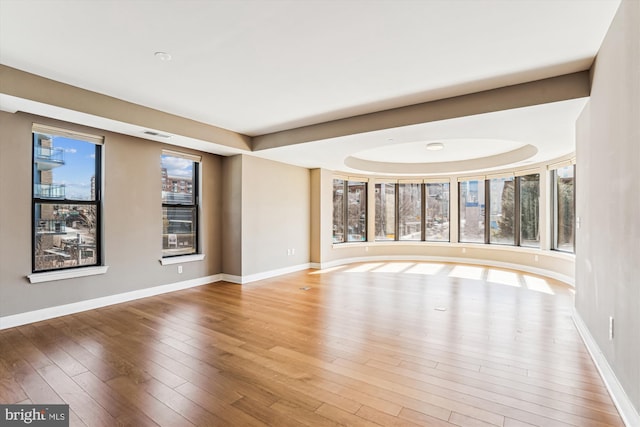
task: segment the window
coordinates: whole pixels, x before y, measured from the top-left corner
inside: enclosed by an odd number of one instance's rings
[[[162,197],[162,217],[163,221],[162,240],[162,253],[164,257],[194,254],[198,252],[198,209],[199,197],[198,193],[199,165],[200,157],[173,152],[164,151],[161,157]]]
[[[534,247],[539,247],[540,243],[539,234],[539,174],[528,174],[516,178],[512,177],[503,177],[488,179],[472,179],[459,182],[459,193],[460,197],[459,212],[460,242],[486,243]],[[485,210],[487,204],[489,209]]]
[[[366,213],[367,203],[367,182],[348,181],[348,205],[347,220],[348,228],[347,241],[366,241],[367,223]]]
[[[485,243],[485,189],[484,180],[469,180],[459,182],[459,228],[460,242]]]
[[[426,212],[425,239],[428,241],[450,241],[449,226],[449,183],[426,183]]]
[[[352,180],[333,179],[333,243],[367,241],[367,182]],[[346,226],[346,241],[345,238],[345,224]]]
[[[344,225],[345,224],[344,217],[345,206],[344,199],[344,193],[345,181],[340,179],[334,179],[333,182],[333,242],[338,243],[345,242]]]
[[[399,240],[422,240],[422,185],[418,183],[402,183],[398,185],[398,200],[399,206],[398,210],[399,224]]]
[[[555,169],[552,174],[553,190],[553,218],[554,222],[553,233],[553,249],[570,252],[574,252],[575,218],[575,194],[574,190],[575,182],[574,178],[575,172],[575,166],[571,165]]]
[[[100,265],[101,261],[100,245],[101,219],[101,158],[102,138],[34,124],[32,133],[33,153],[33,190],[32,194],[33,242],[32,271],[39,272],[79,267]]]
[[[489,180],[489,194],[490,232],[489,237],[491,243],[515,245],[515,208],[515,194],[514,189],[515,179],[512,177],[496,178]]]
[[[449,241],[449,183],[429,183],[425,184],[408,182],[399,184],[391,183],[376,183],[376,240],[381,241],[399,240],[408,241]]]
[[[386,240],[395,240],[396,220],[396,184],[392,183],[377,183],[375,186],[375,239],[383,241]]]
[[[520,246],[531,247],[540,247],[539,224],[539,205],[540,193],[539,189],[540,179],[540,174],[531,174],[518,177],[520,216],[520,235],[519,233]]]

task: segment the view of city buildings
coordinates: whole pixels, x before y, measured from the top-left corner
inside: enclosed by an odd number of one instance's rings
[[[163,232],[162,230],[163,256],[171,256],[197,253],[196,233],[197,227],[197,209],[194,191],[195,174],[197,169],[195,162],[168,155],[162,155],[161,162]]]
[[[95,155],[79,161],[90,165],[84,169],[90,169],[93,173],[87,182],[74,182],[72,186],[65,183],[64,174],[57,172],[69,166],[64,154],[74,154],[78,152],[78,145],[87,144],[86,150],[95,150],[95,144],[34,132],[33,196],[34,208],[34,272],[76,266],[93,265],[97,263],[97,241],[96,236],[97,226],[96,222],[97,214],[95,202]],[[69,194],[68,190],[79,184],[79,188],[85,187],[85,194],[76,193]]]

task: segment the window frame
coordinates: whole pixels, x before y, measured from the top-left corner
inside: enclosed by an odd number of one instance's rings
[[[489,208],[485,210],[485,227],[488,228],[487,239],[487,243],[492,245],[513,246],[519,246],[519,219],[520,215],[519,204],[519,182],[516,176],[510,175],[506,175],[502,176],[496,176],[486,177],[486,189],[485,194],[487,198],[486,206]],[[492,241],[491,228],[491,214],[493,206],[492,203],[494,202],[491,197],[491,185],[494,180],[503,180],[503,192],[508,178],[513,184],[513,211],[512,215],[513,229],[512,231],[513,235],[510,242],[501,242],[497,241],[497,236],[494,237],[496,240]],[[504,213],[504,207],[500,212]]]
[[[540,241],[537,246],[523,246],[521,238],[521,229],[522,213],[520,204],[521,180],[522,176],[540,175],[540,172],[532,172],[521,175],[499,175],[479,177],[461,177],[458,181],[458,198],[457,202],[458,208],[458,242],[468,244],[484,244],[498,246],[510,246],[536,249],[540,249]],[[514,212],[513,243],[509,243],[491,242],[491,226],[490,222],[491,216],[491,183],[492,179],[508,178],[513,178],[514,194]],[[484,201],[485,205],[484,216],[484,241],[480,242],[476,241],[468,241],[462,240],[461,218],[461,210],[462,206],[461,201],[462,193],[461,188],[462,184],[471,181],[478,181],[478,187],[484,185]],[[538,204],[538,227],[540,227],[540,217]],[[540,186],[538,192],[540,198]],[[541,184],[538,179],[538,186]]]
[[[407,181],[399,181],[397,185],[396,212],[396,241],[407,242],[420,242],[425,241],[425,186],[423,182]],[[419,185],[419,189],[418,193],[420,198],[420,239],[405,239],[401,238],[400,225],[402,222],[402,217],[400,214],[400,187],[406,185]]]
[[[489,198],[488,194],[489,188],[488,180],[483,176],[481,177],[464,177],[458,179],[458,195],[457,199],[458,217],[457,225],[458,227],[458,242],[468,244],[489,244],[489,229],[487,225],[487,217]],[[462,184],[471,181],[478,181],[478,190],[479,192],[481,185],[484,190],[483,198],[482,202],[484,203],[484,212],[482,216],[484,220],[483,223],[483,229],[482,233],[483,241],[466,241],[462,240],[462,229],[461,225],[462,217],[461,213],[462,211],[462,205],[461,201],[462,193],[461,188]],[[480,203],[480,199],[478,199],[478,203]],[[466,212],[465,214],[465,222],[466,220]]]
[[[424,241],[429,242],[439,242],[443,243],[450,242],[451,238],[451,185],[450,181],[425,180],[423,184],[424,190],[423,196],[424,200],[424,212],[423,216]],[[449,225],[447,236],[446,240],[433,240],[427,239],[427,216],[428,208],[429,190],[428,192],[429,185],[439,185],[443,186],[446,185],[447,191],[446,190],[447,198],[447,210],[447,221]]]
[[[542,195],[540,191],[541,177],[540,171],[518,175],[516,175],[515,194],[515,199],[514,203],[516,207],[516,224],[514,229],[516,234],[516,246],[526,248],[537,249],[541,249],[540,232],[540,199]],[[523,245],[522,230],[522,217],[523,213],[522,204],[522,178],[537,176],[538,194],[537,218],[538,224],[537,223],[538,236],[537,245]]]
[[[576,242],[576,166],[575,161],[572,161],[567,164],[562,164],[551,166],[551,179],[549,180],[551,183],[551,197],[552,201],[551,206],[551,216],[550,220],[551,226],[551,250],[568,254],[575,254]],[[572,169],[573,189],[572,196],[572,207],[573,213],[571,221],[573,238],[571,250],[562,249],[558,247],[559,228],[559,221],[558,217],[559,213],[558,204],[558,193],[557,189],[558,177],[557,170],[570,166]]]
[[[104,143],[104,137],[40,124],[33,123],[31,134],[31,149],[32,153],[31,166],[31,273],[30,278],[58,272],[63,275],[70,275],[61,272],[77,269],[84,269],[103,266],[103,246],[102,237],[103,233],[102,214],[103,196],[102,192],[103,172],[102,163]],[[36,251],[37,243],[38,231],[36,214],[37,210],[36,205],[74,205],[95,206],[95,259],[93,263],[73,265],[51,268],[37,269]],[[36,135],[45,135],[53,137],[62,137],[95,145],[95,149],[93,161],[94,165],[94,200],[72,199],[67,198],[65,193],[64,198],[49,198],[38,196],[36,190]]]
[[[368,205],[368,196],[369,184],[368,179],[351,178],[341,177],[334,177],[332,181],[332,200],[335,198],[336,181],[343,181],[342,186],[343,195],[342,204],[342,212],[340,213],[343,223],[343,237],[342,241],[335,241],[335,215],[334,211],[332,215],[332,236],[333,244],[355,243],[368,241],[368,222],[369,218]],[[364,188],[360,196],[364,198],[364,226],[362,232],[364,239],[358,240],[350,240],[349,225],[349,183],[354,183],[363,184]]]
[[[382,185],[392,187],[394,192],[393,203],[393,230],[394,230],[392,239],[384,238],[378,238],[377,233],[374,237],[375,242],[389,242],[398,240],[398,234],[399,222],[398,207],[399,197],[398,192],[399,188],[398,182],[388,181],[382,181],[374,183],[374,187],[377,191],[380,184],[380,192],[375,191],[375,198],[379,193],[382,198],[384,195],[382,191]],[[374,221],[377,229],[377,220],[378,216],[377,207],[377,199],[375,205],[376,211]]]
[[[192,203],[166,202],[162,199],[161,209],[170,208],[188,208],[193,209],[194,215],[193,214],[194,223],[192,227],[193,231],[193,252],[185,253],[165,254],[164,242],[162,246],[161,264],[172,264],[165,260],[176,259],[179,257],[190,258],[197,260],[203,259],[198,255],[202,255],[200,244],[200,219],[201,199],[200,195],[201,165],[202,160],[201,156],[192,155],[187,153],[169,150],[162,150],[160,160],[161,172],[162,170],[162,157],[166,156],[185,159],[193,162],[192,177]],[[162,176],[159,184],[162,186]],[[164,229],[161,234],[164,239]],[[162,214],[163,219],[165,214]]]

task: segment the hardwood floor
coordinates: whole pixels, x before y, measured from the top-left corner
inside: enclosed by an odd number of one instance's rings
[[[309,270],[241,286],[222,282],[0,331],[0,403],[70,403],[72,426],[254,426],[337,425],[360,426],[622,426],[622,422],[571,320],[573,289],[561,283],[519,272],[474,266],[417,262],[355,264],[322,271]]]

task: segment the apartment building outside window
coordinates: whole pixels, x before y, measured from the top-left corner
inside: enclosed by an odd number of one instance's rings
[[[199,204],[198,183],[199,179],[200,157],[171,151],[163,151],[161,158],[162,196],[162,256],[167,257],[196,254],[198,250],[198,224]]]
[[[32,134],[33,153],[32,178],[32,210],[33,228],[32,271],[37,272],[101,265],[101,159],[103,138],[95,136],[34,124]]]

